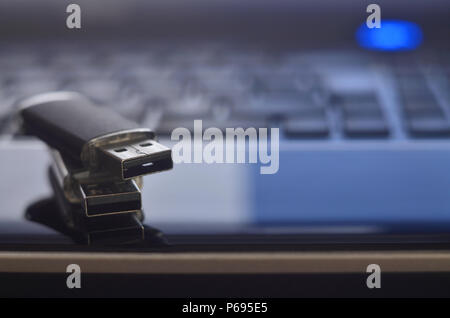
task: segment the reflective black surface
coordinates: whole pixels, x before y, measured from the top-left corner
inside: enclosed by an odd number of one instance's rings
[[[416,145],[397,149],[361,148],[355,145],[332,149],[318,145],[295,147],[282,144],[280,152],[280,171],[274,175],[260,175],[258,165],[235,165],[177,164],[172,171],[146,177],[143,192],[143,200],[147,241],[142,244],[91,246],[80,244],[79,233],[73,233],[58,222],[58,211],[51,199],[52,193],[46,173],[49,161],[45,148],[36,143],[17,143],[2,149],[3,162],[8,164],[0,167],[3,178],[1,190],[3,203],[0,213],[0,250],[42,250],[125,251],[264,250],[420,249],[435,249],[450,248],[450,202],[446,194],[450,180],[447,164],[450,152],[445,144],[437,144],[433,147]],[[158,232],[163,232],[163,239]]]
[[[124,245],[133,246],[157,246],[166,244],[161,232],[148,226],[143,227],[137,216],[133,215],[115,215],[114,217],[92,218],[79,218],[75,224],[69,223],[61,214],[60,208],[57,203],[55,198],[47,198],[39,201],[29,206],[25,213],[26,220],[32,221],[50,228],[73,240],[74,243],[78,244],[100,246],[119,246]],[[73,213],[79,213],[82,211],[73,211]]]

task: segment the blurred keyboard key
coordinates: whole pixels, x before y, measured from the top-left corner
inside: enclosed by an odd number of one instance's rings
[[[408,80],[404,78],[399,78],[400,88],[400,93],[403,111],[407,129],[411,136],[427,138],[442,137],[450,136],[450,122],[445,110],[438,102],[429,87],[423,76],[415,75],[417,76],[411,76]],[[405,82],[409,85],[405,89]]]
[[[346,136],[351,137],[385,137],[389,135],[389,128],[383,112],[376,96],[374,93],[368,92],[368,93],[341,95],[343,96],[336,96],[337,105],[341,111],[343,122],[343,129]]]
[[[408,127],[411,135],[415,137],[445,137],[450,136],[450,123],[447,119],[443,117],[437,118],[416,118],[408,120]]]
[[[314,103],[311,96],[305,96],[305,95],[295,91],[284,91],[280,92],[273,92],[262,94],[259,96],[254,96],[242,101],[243,105],[238,105],[235,110],[240,116],[256,117],[277,118],[290,117],[290,116],[302,113],[306,109],[319,108]]]
[[[423,96],[419,97],[412,98],[411,96],[403,96],[403,106],[405,114],[408,119],[412,119],[419,118],[417,119],[426,118],[441,118],[445,117],[444,111],[438,104],[434,98],[424,98]]]
[[[397,76],[397,81],[398,81],[401,92],[414,95],[429,95],[430,93],[428,89],[428,85],[425,79],[421,74],[417,73],[418,74],[401,75]]]
[[[286,121],[283,126],[286,137],[301,138],[308,138],[325,137],[329,135],[330,131],[327,123],[325,119],[313,118],[306,118],[301,117],[297,118],[291,118]]]
[[[389,134],[389,130],[388,126],[386,122],[383,118],[379,117],[377,118],[350,118],[345,120],[344,125],[344,131],[347,136],[352,137],[387,137]]]

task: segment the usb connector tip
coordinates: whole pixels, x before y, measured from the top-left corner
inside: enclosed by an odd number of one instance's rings
[[[106,166],[115,171],[114,174],[120,176],[120,178],[124,180],[147,174],[173,169],[173,163],[171,155],[171,149],[158,143],[159,142],[149,139],[138,142],[115,145],[107,145],[99,148],[104,155],[99,159],[105,161],[100,163],[101,166]]]
[[[79,184],[79,191],[83,207],[87,217],[98,216],[126,213],[135,213],[141,210],[141,192],[134,180],[125,180],[127,181],[110,182],[86,184]]]

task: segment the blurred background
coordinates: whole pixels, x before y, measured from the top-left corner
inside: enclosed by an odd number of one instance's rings
[[[281,126],[285,136],[296,138],[331,138],[343,134],[348,137],[369,136],[384,138],[410,133],[416,136],[449,134],[448,111],[448,94],[450,30],[448,1],[378,1],[386,30],[360,30],[368,15],[366,8],[370,1],[237,1],[233,0],[143,1],[80,1],[82,28],[70,30],[65,26],[67,1],[42,0],[38,2],[2,0],[0,4],[0,59],[1,133],[11,133],[15,127],[9,125],[12,103],[19,97],[56,89],[75,90],[84,93],[99,103],[114,107],[124,115],[154,128],[161,134],[169,134],[175,126],[191,127],[194,119],[204,119],[204,126],[230,127],[239,126]],[[405,127],[399,128],[394,112],[405,116]],[[391,89],[379,88],[384,84]]]

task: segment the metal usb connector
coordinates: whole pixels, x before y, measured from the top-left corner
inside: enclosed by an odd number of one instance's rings
[[[67,199],[61,186],[56,166],[52,165],[49,170],[49,177],[56,202],[59,208],[57,214],[54,215],[56,219],[61,219],[62,222],[51,220],[51,223],[43,223],[71,237],[77,242],[90,245],[121,244],[137,243],[145,240],[145,232],[142,224],[143,216],[142,210],[135,213],[106,215],[98,218],[93,218],[85,217],[82,209],[79,204],[71,204]],[[44,220],[36,219],[35,216],[29,219],[39,222]]]
[[[97,166],[107,167],[110,174],[124,180],[147,174],[173,169],[173,162],[171,156],[171,149],[160,144],[154,140],[150,139],[140,141],[118,144],[109,144],[99,147],[98,160]]]
[[[81,200],[81,204],[83,207],[85,212],[88,217],[95,216],[101,216],[115,214],[130,213],[134,213],[141,210],[141,192],[134,180],[125,180],[127,181],[84,184],[79,184],[79,188],[78,188]]]
[[[131,213],[135,213],[141,210],[141,196],[142,178],[138,177],[134,179],[126,180],[122,180],[112,179],[108,176],[101,174],[96,174],[92,175],[89,171],[85,170],[81,167],[74,166],[67,158],[63,158],[59,152],[55,150],[51,150],[53,161],[53,168],[54,174],[63,193],[67,201],[73,204],[81,205],[85,214],[87,217],[102,216],[114,214]]]

